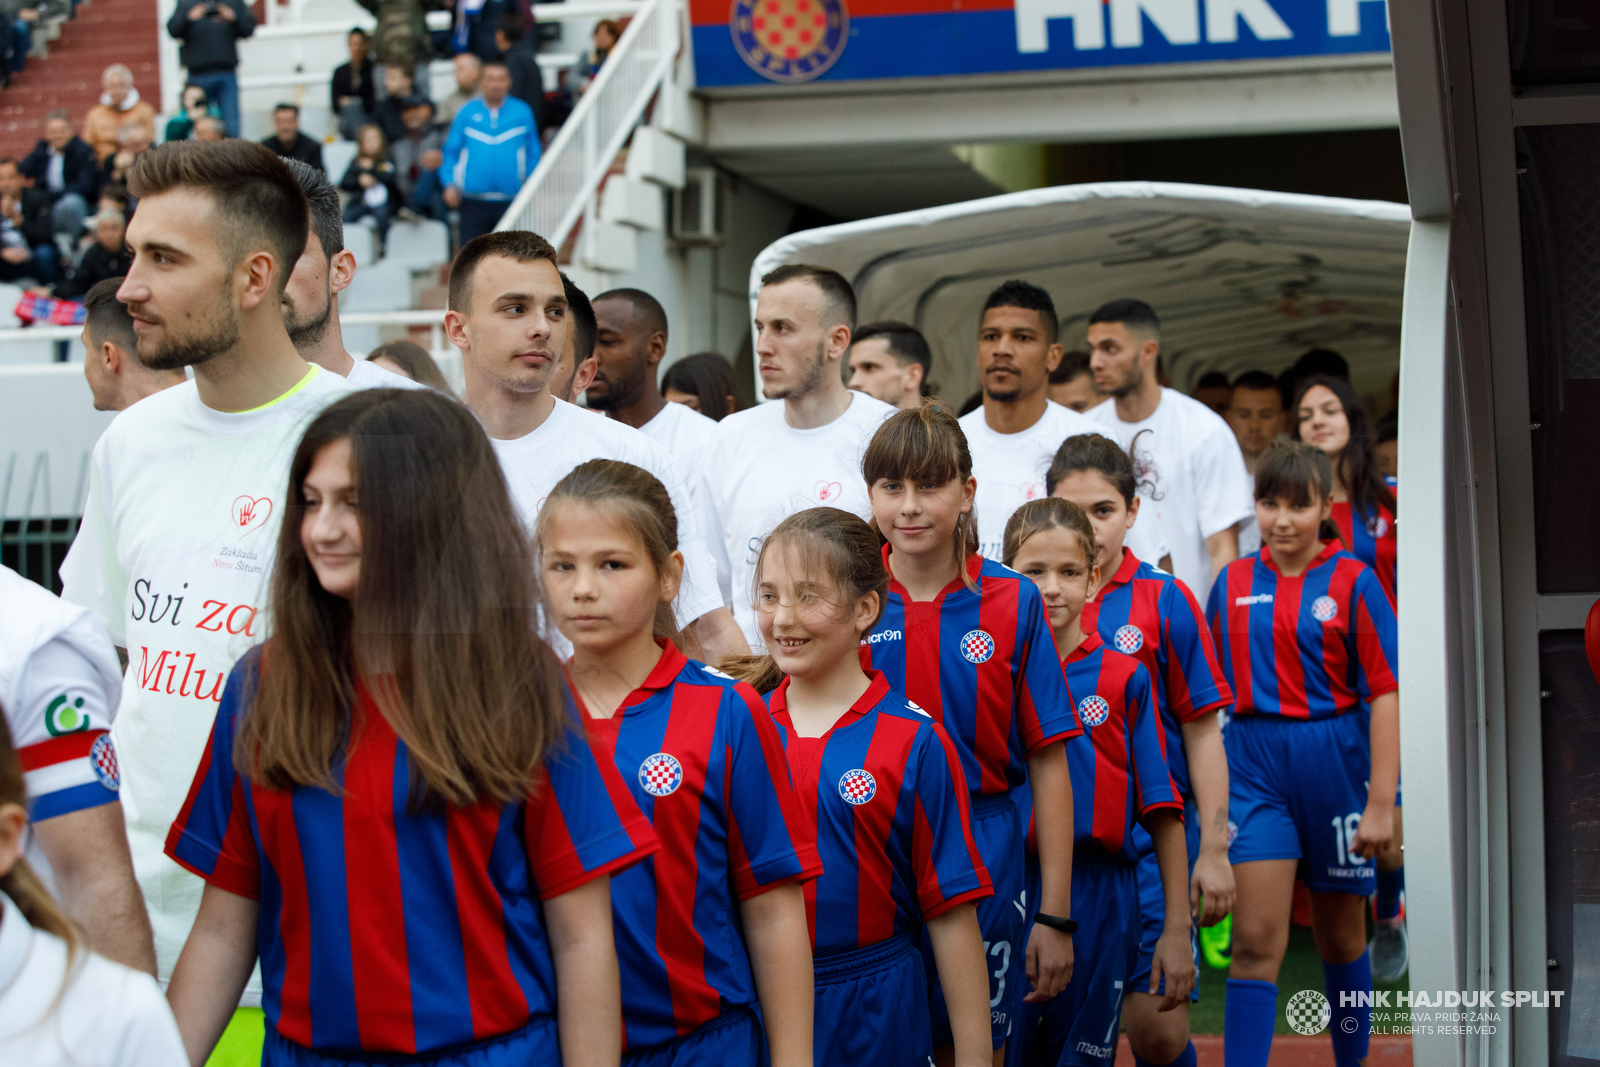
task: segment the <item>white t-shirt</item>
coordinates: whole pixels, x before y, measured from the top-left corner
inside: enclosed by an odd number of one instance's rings
[[[407,389],[420,389],[429,387],[402,374],[397,373],[369,360],[363,359],[356,359],[346,379],[356,389],[394,388]]]
[[[666,449],[672,455],[692,494],[698,493],[704,453],[718,423],[683,404],[668,402],[658,414],[638,429]]]
[[[617,460],[639,466],[657,477],[669,492],[678,520],[679,549],[685,558],[685,570],[675,608],[680,625],[686,625],[724,604],[716,584],[714,565],[700,526],[700,520],[677,464],[666,450],[638,430],[556,399],[551,415],[534,431],[516,440],[491,440],[508,482],[514,503],[531,536],[540,506],[558,482],[580,464],[595,459]],[[571,653],[570,645],[553,629],[546,635],[562,659]]]
[[[1050,400],[1042,417],[1028,429],[1007,435],[989,428],[982,406],[958,420],[968,442],[977,484],[974,507],[977,520],[981,554],[998,562],[1003,556],[1004,529],[1012,514],[1026,502],[1047,496],[1046,475],[1058,449],[1069,436],[1102,433],[1102,428],[1084,415]],[[1123,544],[1139,558],[1155,564],[1168,552],[1157,522],[1139,520],[1128,533]]]
[[[1185,582],[1203,604],[1211,587],[1211,566],[1205,539],[1254,517],[1253,487],[1234,433],[1220,416],[1200,402],[1170,388],[1163,388],[1156,411],[1139,423],[1124,423],[1117,415],[1114,400],[1107,400],[1087,413],[1126,447],[1138,436],[1135,456],[1148,509],[1153,504],[1161,520],[1176,576]]]
[[[188,1062],[177,1026],[161,990],[151,977],[89,952],[80,953],[67,983],[67,946],[59,937],[31,927],[10,897],[0,892],[0,1063],[31,1067],[182,1067]]]
[[[242,653],[263,639],[265,585],[272,569],[290,462],[305,428],[329,403],[353,390],[345,379],[314,366],[300,385],[266,407],[243,413],[221,413],[203,405],[193,379],[148,397],[116,416],[94,449],[84,521],[61,569],[65,599],[89,608],[129,659],[113,734],[121,770],[121,790],[133,860],[153,925],[161,977],[169,977],[193,922],[204,883],[163,855],[165,837],[187,794],[208,738],[227,673]],[[245,1003],[259,1003],[259,987],[253,980]]]
[[[820,506],[838,507],[871,521],[871,507],[862,474],[862,456],[877,427],[896,409],[863,393],[851,391],[848,409],[830,424],[808,430],[790,427],[783,402],[769,402],[729,415],[717,424],[703,461],[701,499],[722,591],[753,649],[764,648],[751,599],[755,565],[763,540],[782,520],[799,511]]]

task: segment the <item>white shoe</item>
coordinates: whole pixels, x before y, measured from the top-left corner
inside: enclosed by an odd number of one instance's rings
[[[1369,949],[1373,977],[1375,981],[1394,982],[1406,973],[1408,966],[1408,938],[1404,918],[1379,922]]]

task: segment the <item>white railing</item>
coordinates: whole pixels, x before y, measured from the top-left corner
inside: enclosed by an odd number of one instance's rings
[[[604,178],[658,90],[671,73],[680,48],[680,11],[677,0],[644,0],[614,49],[496,228],[500,230],[522,229],[540,234],[559,249],[583,219],[585,240],[595,239],[597,195]]]
[[[412,326],[425,325],[430,327],[430,350],[443,351],[448,348],[443,331],[445,311],[436,309],[377,312],[340,312],[339,319],[341,325]],[[83,326],[36,325],[28,328],[0,329],[0,346],[47,341],[78,340],[82,334]]]

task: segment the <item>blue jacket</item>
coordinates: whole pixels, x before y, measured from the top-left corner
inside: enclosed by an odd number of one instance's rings
[[[531,108],[522,100],[508,96],[496,111],[492,111],[480,96],[462,107],[453,121],[444,147],[441,177],[446,183],[459,188],[464,196],[476,199],[510,201],[537,165],[540,157],[540,144],[536,122]]]

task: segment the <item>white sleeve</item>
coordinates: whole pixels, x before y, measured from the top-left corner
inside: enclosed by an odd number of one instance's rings
[[[153,979],[144,974],[129,974],[115,1002],[106,1008],[120,1017],[114,1038],[108,1042],[114,1057],[105,1061],[110,1067],[181,1067],[188,1062],[180,1034],[168,1003]]]
[[[1132,552],[1140,561],[1159,566],[1161,559],[1169,554],[1169,547],[1166,543],[1157,504],[1146,498],[1140,497],[1140,513],[1133,528],[1129,530],[1124,540],[1124,547]]]
[[[654,446],[656,463],[654,472],[667,489],[677,516],[679,549],[685,561],[682,583],[674,607],[680,626],[686,626],[708,613],[724,605],[716,580],[716,567],[701,528],[700,516],[671,456],[664,448]]]
[[[116,537],[111,525],[112,502],[108,464],[108,435],[103,435],[95,447],[90,472],[90,482],[81,525],[60,569],[63,586],[62,598],[87,608],[105,629],[114,645],[125,647],[123,619],[126,603],[127,578],[117,553]]]
[[[1225,424],[1220,424],[1199,441],[1193,458],[1195,477],[1194,490],[1198,522],[1202,536],[1207,537],[1228,529],[1254,516],[1254,503],[1251,479],[1235,437]]]
[[[722,602],[731,609],[733,604],[731,562],[728,554],[726,533],[722,521],[722,516],[714,485],[704,474],[710,467],[705,461],[709,456],[709,447],[702,455],[701,472],[695,501],[705,533],[707,548],[713,562],[715,577]]]

